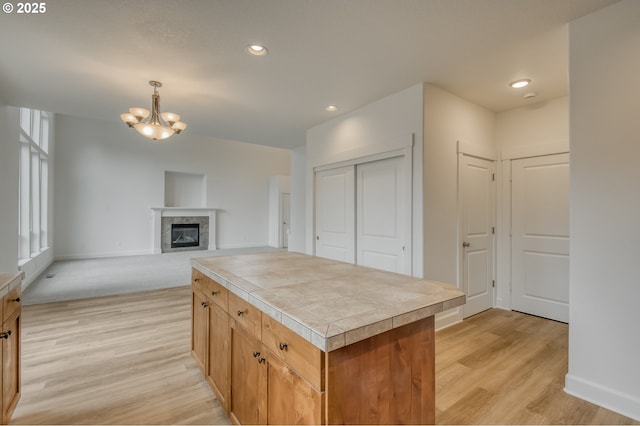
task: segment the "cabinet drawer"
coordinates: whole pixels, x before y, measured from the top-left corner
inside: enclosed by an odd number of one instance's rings
[[[206,294],[206,284],[208,277],[199,271],[194,268],[192,270],[192,278],[191,282],[193,287]]]
[[[226,312],[228,311],[228,290],[220,284],[194,268],[192,270],[192,286],[203,294],[211,301],[220,307]]]
[[[324,390],[323,382],[324,358],[321,350],[282,324],[267,315],[263,315],[262,322],[262,338],[263,344],[281,359],[299,375],[319,391]]]
[[[246,301],[237,296],[232,293],[228,293],[229,315],[236,320],[238,324],[244,328],[249,333],[258,339],[261,339],[261,319],[262,315],[261,311]]]
[[[4,322],[17,310],[21,307],[21,300],[20,302],[21,294],[21,285],[18,286],[5,295],[2,302],[2,322]]]
[[[207,296],[207,298],[220,307],[224,312],[228,312],[228,290],[217,282],[210,278],[206,277],[205,280],[205,289],[204,291]]]

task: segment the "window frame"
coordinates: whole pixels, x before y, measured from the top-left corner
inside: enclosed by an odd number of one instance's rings
[[[20,152],[19,157],[19,189],[18,260],[19,267],[48,249],[49,210],[48,206],[49,194],[49,164],[50,114],[44,111],[26,108],[20,108],[19,135]]]

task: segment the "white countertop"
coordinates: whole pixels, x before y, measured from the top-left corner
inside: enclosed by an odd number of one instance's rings
[[[408,276],[292,252],[271,252],[265,253],[192,259],[192,266],[295,332],[324,351],[331,351],[406,324],[420,320],[465,303],[465,294],[453,285]]]

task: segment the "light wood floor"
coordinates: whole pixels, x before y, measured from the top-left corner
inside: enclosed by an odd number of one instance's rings
[[[637,424],[633,420],[566,394],[563,389],[568,366],[568,325],[561,323],[515,312],[493,309],[465,320],[461,323],[438,332],[436,338],[436,420],[438,424]]]
[[[23,308],[23,356],[22,397],[10,423],[16,424],[223,424],[229,421],[190,356],[190,287],[172,289],[67,302],[27,306]]]
[[[190,291],[188,287],[171,289],[77,301],[25,306],[23,312],[23,394],[12,420],[13,424],[229,424],[227,419],[190,356]],[[513,312],[491,310],[437,333],[437,422],[441,424],[632,424],[631,420],[565,394],[562,389],[567,366],[567,325]]]

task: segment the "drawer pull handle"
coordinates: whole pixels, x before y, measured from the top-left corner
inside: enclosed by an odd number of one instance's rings
[[[216,296],[216,295],[220,294],[220,291],[211,291],[212,296]]]
[[[260,356],[260,352],[256,351],[253,352],[253,357],[255,358],[259,356]]]
[[[6,331],[8,332],[2,333],[0,335],[0,339],[8,339],[11,335],[11,333],[12,335],[11,330]]]
[[[288,345],[289,344],[280,342],[279,345],[279,349],[283,351],[288,349]]]
[[[19,303],[21,300],[21,298],[19,297],[15,299],[12,299],[12,301]]]
[[[265,363],[266,359],[263,357],[259,357],[258,359],[258,363],[260,364]]]
[[[237,316],[241,317],[242,316],[243,316],[245,312],[240,310],[237,311]]]
[[[204,302],[201,303],[201,304],[203,308],[207,308],[209,305],[208,303]]]

